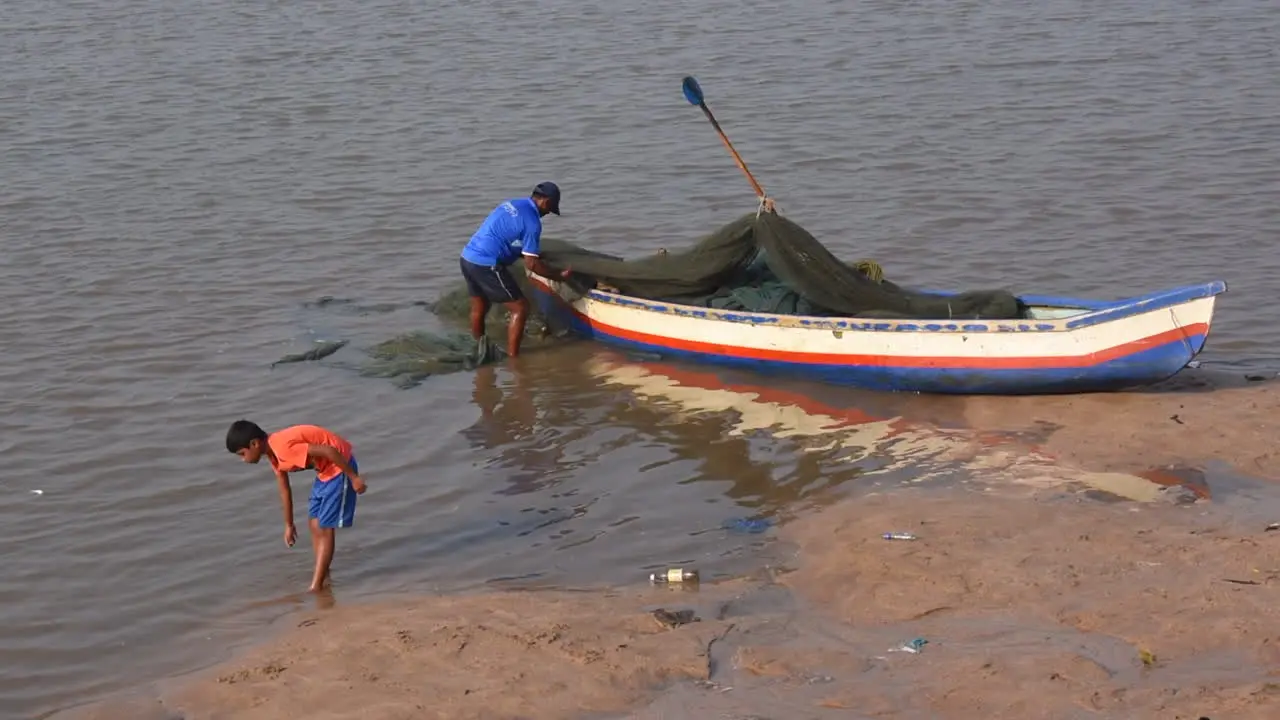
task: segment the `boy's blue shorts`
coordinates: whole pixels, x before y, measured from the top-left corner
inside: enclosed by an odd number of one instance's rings
[[[309,501],[309,518],[317,518],[320,528],[344,528],[353,526],[357,495],[345,473],[341,473],[325,482],[318,480],[314,482]],[[354,471],[359,472],[359,468],[354,456],[349,461]]]

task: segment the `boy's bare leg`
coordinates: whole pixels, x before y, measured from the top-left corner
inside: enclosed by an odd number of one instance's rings
[[[336,533],[334,528],[320,528],[317,518],[311,518],[310,525],[315,550],[316,562],[312,581],[309,591],[314,592],[321,590],[329,578],[329,571],[335,548]]]

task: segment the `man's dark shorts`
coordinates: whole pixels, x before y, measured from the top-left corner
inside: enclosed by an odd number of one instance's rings
[[[482,297],[493,303],[509,303],[522,299],[523,295],[519,286],[505,266],[486,266],[473,263],[460,257],[460,267],[471,297]]]

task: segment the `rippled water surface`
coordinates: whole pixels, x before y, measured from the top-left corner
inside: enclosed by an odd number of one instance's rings
[[[578,2],[362,3],[39,2],[16,0],[0,9],[0,344],[0,442],[5,458],[0,509],[0,712],[23,718],[216,653],[216,628],[254,622],[241,610],[304,588],[309,562],[304,545],[285,551],[269,471],[237,463],[221,445],[229,421],[247,415],[268,426],[307,421],[328,425],[354,439],[370,486],[354,529],[340,538],[335,576],[341,594],[486,583],[625,582],[662,563],[694,559],[725,568],[759,541],[716,530],[724,516],[786,511],[803,498],[874,467],[865,457],[732,428],[751,412],[704,402],[716,383],[661,402],[612,376],[583,344],[530,354],[523,372],[459,373],[407,391],[339,366],[376,341],[437,322],[414,303],[454,286],[458,248],[493,203],[552,178],[564,188],[563,216],[548,219],[548,233],[628,255],[682,243],[754,206],[750,189],[700,114],[680,98],[680,77],[696,74],[721,122],[780,208],[844,257],[874,257],[905,284],[1113,297],[1208,279],[1227,279],[1206,361],[1280,368],[1274,289],[1280,221],[1280,4],[1266,0],[1205,3],[1008,1],[986,2]],[[353,340],[332,364],[268,366],[316,337]],[[391,306],[381,313],[305,306],[324,294]],[[823,393],[836,408],[857,397]]]

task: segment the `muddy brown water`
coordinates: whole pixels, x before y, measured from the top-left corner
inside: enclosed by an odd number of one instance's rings
[[[680,98],[679,77],[696,74],[720,120],[780,207],[844,257],[876,257],[892,279],[923,287],[981,288],[1111,297],[1218,278],[1227,280],[1206,362],[1276,369],[1275,253],[1266,250],[1280,228],[1278,5],[1260,0],[1163,7],[1148,3],[1010,2],[993,3],[655,2],[636,8],[563,2],[413,6],[377,1],[280,6],[119,0],[108,3],[7,3],[0,17],[0,149],[0,324],[4,473],[0,511],[0,714],[22,718],[216,655],[224,634],[248,633],[306,581],[306,553],[282,548],[269,474],[236,463],[221,446],[227,423],[247,415],[268,426],[305,421],[330,425],[355,439],[372,488],[339,552],[340,601],[364,593],[497,582],[559,584],[630,579],[664,562],[725,556],[726,573],[761,540],[702,531],[745,511],[792,512],[827,483],[847,483],[888,460],[824,455],[766,433],[728,434],[735,409],[679,420],[591,374],[585,347],[530,358],[526,375],[450,375],[409,391],[341,368],[362,347],[434,321],[415,305],[453,286],[457,249],[493,202],[553,178],[565,188],[564,216],[548,221],[548,233],[628,255],[681,243],[753,206],[749,189],[699,113]],[[332,336],[353,344],[323,364],[268,367],[276,358]],[[365,314],[304,306],[324,294],[386,306]],[[890,401],[800,385],[795,391],[856,408]]]

